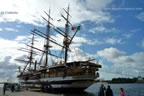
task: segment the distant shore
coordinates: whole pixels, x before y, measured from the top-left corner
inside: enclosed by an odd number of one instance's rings
[[[102,84],[100,83],[107,84],[144,84],[144,82],[132,82],[134,83],[128,82],[108,82],[104,81],[106,82],[94,82],[97,83]]]
[[[119,84],[132,83],[144,83],[144,78],[139,78],[141,79],[137,78],[114,78],[111,80],[106,80],[100,81],[98,80],[94,82],[103,82],[111,84]]]

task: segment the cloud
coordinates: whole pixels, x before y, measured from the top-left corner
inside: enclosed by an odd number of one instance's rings
[[[1,29],[0,27],[0,31],[3,31],[2,27]]]
[[[90,40],[86,38],[82,37],[79,37],[83,40],[85,40],[80,42],[82,43],[79,42],[81,45],[83,43],[89,45],[96,45],[109,44],[113,45],[118,44],[122,44],[122,42],[123,44],[122,39],[111,38],[107,38],[102,40],[101,38],[101,40],[97,39],[94,39]],[[77,47],[81,46],[79,45],[80,46],[75,46]],[[78,42],[76,43],[78,44]]]
[[[95,39],[93,40],[87,40],[87,44],[90,45],[97,45],[104,44],[104,42],[100,40]]]
[[[83,3],[82,4],[86,6],[86,8],[93,10],[101,10],[106,7],[110,4],[111,4],[113,0],[85,0],[81,2]]]
[[[0,37],[0,45],[1,43],[0,51],[1,55],[0,53],[0,75],[1,73],[0,78],[4,79],[15,78],[16,78],[16,73],[18,66],[19,66],[23,67],[24,65],[24,63],[17,62],[13,59],[19,58],[23,60],[25,56],[27,53],[17,50],[22,47],[25,47],[25,45],[21,43],[26,37],[24,38],[23,36],[19,36],[15,39],[11,40],[5,39]]]
[[[23,44],[19,44],[17,41],[13,40],[9,40],[1,38],[0,39],[0,45],[1,43],[0,51],[1,55],[0,53],[0,57],[8,56],[12,56],[17,54],[18,50],[17,49],[25,45]]]
[[[17,36],[15,40],[18,41],[22,41],[28,39],[26,36]]]
[[[122,43],[122,39],[109,38],[106,38],[105,41],[106,43],[114,45],[115,44],[121,44]]]
[[[2,59],[4,60],[0,60],[0,75],[1,73],[0,78],[6,79],[13,78],[16,72],[16,70],[18,67],[16,64],[11,62],[11,58],[13,57],[7,56],[4,58]]]
[[[0,54],[1,52],[0,56],[1,60],[0,58],[0,62],[7,62],[7,61],[11,64],[15,64],[16,61],[13,59],[15,59],[22,56],[23,55],[27,54],[26,53],[18,50],[19,49],[22,47],[26,47],[24,46],[26,45],[20,42],[22,41],[24,40],[22,38],[21,41],[19,40],[18,42],[18,38],[20,37],[19,35],[16,39],[12,40],[11,40],[0,38],[0,44],[2,44],[2,46],[0,48]],[[22,65],[22,62],[21,64],[19,63],[16,64]]]
[[[144,21],[144,12],[141,12],[141,13],[137,15],[137,19],[141,20],[139,21]]]
[[[138,75],[138,72],[140,72],[144,69],[143,65],[144,59],[142,59],[144,55],[144,52],[137,52],[132,54],[128,56],[127,57],[126,52],[118,50],[119,49],[114,48],[110,47],[112,48],[106,48],[103,50],[99,50],[97,53],[97,55],[104,58],[110,62],[112,62],[110,63],[114,66],[108,68],[112,69],[113,72],[118,72],[122,73],[127,74],[127,73],[134,76]]]
[[[13,28],[10,28],[6,27],[5,30],[7,31],[18,32],[18,30]]]
[[[142,48],[144,48],[144,41],[143,39],[141,44]]]
[[[109,29],[103,26],[97,26],[97,27],[90,29],[89,32],[94,33],[99,33],[97,32],[102,33],[114,33],[119,31],[115,28],[113,28]]]
[[[14,69],[17,69],[18,66],[16,64],[12,63],[11,63],[10,59],[11,61],[11,57],[10,56],[6,56],[3,60],[0,61],[0,67],[1,65],[0,70],[5,70],[12,69],[10,70]]]
[[[123,36],[128,39],[132,37],[134,35],[132,34],[124,34]]]
[[[92,56],[89,54],[84,52],[78,48],[76,48],[71,51],[73,52],[70,52],[69,62],[76,61],[84,61],[89,60]]]
[[[106,48],[103,50],[101,50],[97,52],[98,56],[101,56],[106,58],[111,61],[112,59],[117,58],[124,55],[126,53],[115,48],[111,47],[112,48]]]
[[[48,11],[49,8],[51,8],[51,16],[55,19],[51,22],[58,26],[62,26],[60,25],[65,22],[64,21],[63,19],[61,22],[57,22],[57,20],[61,18],[60,13],[64,13],[64,11],[62,11],[62,8],[67,8],[67,5],[70,4],[70,9],[72,17],[71,20],[72,24],[76,24],[85,21],[92,21],[98,23],[109,22],[113,22],[113,20],[111,17],[110,13],[106,12],[103,12],[102,9],[110,4],[111,4],[112,0],[87,0],[83,1],[75,0],[60,0],[62,1],[57,0],[53,1],[54,0],[47,0],[49,1],[41,0],[42,1],[36,0],[30,0],[32,1],[26,0],[22,1],[16,0],[5,0],[0,3],[0,8],[4,13],[5,14],[1,15],[0,21],[2,22],[15,21],[27,23],[42,26],[47,23],[41,18],[41,15],[45,17],[47,17],[46,16],[43,11]],[[8,13],[9,11],[9,15]],[[11,11],[11,15],[10,13]],[[8,2],[10,3],[7,3]],[[66,4],[63,4],[64,3]],[[88,17],[90,18],[87,18]]]
[[[16,72],[15,71],[17,70],[7,70],[7,72],[5,71],[0,70],[0,79],[3,80],[7,81],[8,80],[16,80]]]

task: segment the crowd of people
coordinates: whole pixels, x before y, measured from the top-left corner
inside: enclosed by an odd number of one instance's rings
[[[114,96],[113,93],[112,89],[111,89],[110,85],[108,85],[107,90],[103,84],[101,84],[99,91],[98,96]],[[120,96],[125,96],[125,93],[123,88],[120,88]]]

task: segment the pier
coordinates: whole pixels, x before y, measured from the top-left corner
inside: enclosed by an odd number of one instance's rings
[[[13,92],[13,93],[9,90],[6,91],[5,95],[3,95],[3,90],[4,89],[0,88],[0,96],[62,96],[59,94],[53,94],[49,93],[37,92],[24,90],[17,92]]]

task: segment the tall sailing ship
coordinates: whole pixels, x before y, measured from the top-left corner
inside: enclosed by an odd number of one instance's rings
[[[65,31],[55,26],[51,22],[52,18],[50,15],[50,9],[48,14],[46,11],[45,13],[48,17],[48,19],[42,17],[47,23],[47,30],[45,33],[40,31],[37,29],[32,30],[32,39],[31,45],[26,45],[28,46],[30,50],[24,49],[26,48],[20,49],[29,53],[27,60],[21,60],[17,59],[17,61],[25,62],[26,64],[22,71],[20,67],[19,68],[19,72],[17,76],[19,80],[19,81],[22,85],[23,86],[30,88],[40,88],[44,91],[63,91],[67,92],[71,91],[73,92],[78,91],[82,91],[84,90],[94,83],[95,79],[99,77],[98,69],[102,67],[101,66],[98,62],[96,63],[93,62],[94,59],[89,59],[85,61],[76,61],[68,62],[69,55],[68,54],[70,50],[71,52],[70,46],[75,36],[79,30],[80,26],[79,25],[72,36],[69,35],[69,29],[71,26],[69,19],[71,16],[69,13],[69,6],[66,11],[64,8],[64,12],[66,13],[66,18],[65,16],[61,14],[62,18],[66,21],[65,27]],[[56,62],[57,58],[61,58],[51,53],[50,49],[52,46],[51,47],[50,43],[53,43],[62,48],[62,52],[64,53],[64,57],[61,59],[59,59],[59,62]],[[62,45],[56,42],[56,40],[50,36],[50,33],[52,27],[56,32],[64,37],[63,39],[63,43]],[[44,50],[34,47],[35,40],[36,42],[35,37],[36,35],[41,37],[46,40],[45,41],[44,46]],[[43,55],[42,55],[40,60],[39,61],[35,59],[35,54],[37,54],[36,51],[40,51]],[[54,57],[55,61],[50,66],[49,61],[49,56]]]

